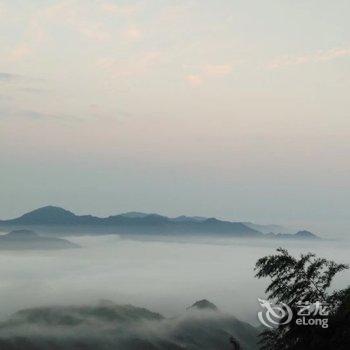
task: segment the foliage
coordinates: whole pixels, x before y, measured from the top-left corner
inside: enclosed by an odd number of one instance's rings
[[[279,248],[276,254],[260,258],[257,262],[255,268],[257,278],[268,277],[272,280],[266,290],[268,298],[273,302],[286,304],[293,310],[293,317],[291,322],[284,325],[282,320],[277,329],[264,331],[261,335],[261,349],[272,350],[297,350],[312,349],[323,350],[334,348],[339,349],[348,349],[350,344],[350,288],[338,291],[329,291],[332,281],[336,274],[348,268],[345,264],[338,264],[333,261],[317,257],[312,253],[302,254],[299,259],[291,256],[287,250]],[[308,302],[312,303],[319,302],[328,306],[330,313],[328,317],[328,327],[297,325],[295,321],[298,302]]]

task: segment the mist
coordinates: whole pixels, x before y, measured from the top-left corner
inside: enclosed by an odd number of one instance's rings
[[[0,317],[4,319],[16,311],[24,308],[51,305],[78,305],[95,303],[102,299],[107,299],[119,304],[129,304],[144,307],[167,317],[173,317],[182,314],[193,302],[205,298],[216,304],[218,308],[252,324],[257,324],[258,297],[262,298],[268,281],[254,278],[254,264],[258,258],[271,253],[279,246],[285,247],[293,254],[311,251],[318,255],[344,263],[349,263],[349,241],[304,241],[300,242],[262,241],[210,238],[181,238],[143,237],[122,238],[117,235],[100,236],[68,237],[69,240],[80,245],[82,249],[52,251],[0,252],[0,271],[2,278],[0,286],[0,297],[3,301]],[[344,272],[335,281],[333,288],[344,288],[350,276],[350,272]]]

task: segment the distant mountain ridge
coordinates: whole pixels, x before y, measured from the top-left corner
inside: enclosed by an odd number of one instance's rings
[[[297,230],[290,229],[292,228],[285,227],[281,225],[271,224],[267,225],[251,223],[252,222],[243,222],[245,225],[249,227],[265,234],[271,234],[269,233],[277,234],[281,233],[284,234],[291,234],[295,232]]]
[[[0,250],[51,250],[64,249],[79,248],[80,246],[65,239],[60,238],[48,237],[44,237],[39,235],[35,232],[30,230],[16,230],[6,234],[0,236]]]
[[[94,227],[105,228],[107,232],[114,228],[117,233],[151,233],[158,234],[181,233],[207,233],[228,234],[243,237],[258,237],[262,233],[250,228],[239,222],[222,221],[214,218],[206,218],[202,220],[181,217],[173,219],[168,217],[157,214],[147,214],[134,212],[116,215],[103,218],[90,215],[76,215],[72,212],[59,207],[51,206],[47,206],[32,211],[14,219],[2,221],[0,221],[0,226],[27,226],[78,226],[83,230],[89,226]]]
[[[270,233],[265,235],[266,237],[273,238],[291,239],[310,240],[318,240],[321,238],[309,231],[305,230],[301,230],[294,234],[282,234],[280,233],[276,234]]]
[[[0,228],[11,228],[44,227],[49,231],[55,230],[60,231],[68,231],[71,233],[94,233],[99,234],[103,233],[136,234],[209,234],[248,238],[261,238],[270,236],[257,230],[242,222],[234,222],[221,220],[214,218],[180,216],[175,218],[171,218],[154,213],[150,214],[135,212],[131,212],[105,217],[100,217],[89,215],[77,215],[70,211],[56,206],[46,206],[34,210],[14,219],[0,221]],[[299,238],[308,238],[305,234]]]

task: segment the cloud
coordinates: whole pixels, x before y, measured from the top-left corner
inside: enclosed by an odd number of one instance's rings
[[[18,45],[9,53],[9,59],[12,61],[17,61],[22,59],[26,57],[32,53],[32,47],[30,46],[26,43],[22,43]]]
[[[23,88],[18,88],[18,91],[22,91],[23,92],[36,94],[45,93],[49,93],[50,91],[50,89],[45,88],[29,87],[21,87]]]
[[[0,94],[0,101],[9,101],[13,98],[11,97],[6,95]]]
[[[218,64],[220,65],[206,64],[208,65],[204,65],[202,69],[204,74],[212,76],[222,76],[229,75],[232,71],[232,66],[228,64]]]
[[[134,41],[135,41],[141,38],[142,36],[142,31],[139,29],[135,27],[128,27],[123,33],[124,38]]]
[[[9,52],[8,57],[9,61],[18,61],[26,58],[35,53],[36,48],[43,44],[44,40],[47,38],[47,34],[53,25],[65,26],[72,29],[86,38],[99,42],[108,40],[112,37],[110,33],[105,27],[103,22],[97,20],[95,14],[101,10],[94,1],[87,5],[85,1],[63,0],[47,6],[41,7],[31,14],[25,29],[25,33],[21,41]]]
[[[110,34],[104,27],[103,23],[97,21],[92,19],[91,13],[95,13],[99,9],[96,7],[88,7],[85,2],[65,0],[57,3],[51,6],[49,6],[39,12],[37,17],[40,21],[41,17],[49,23],[54,22],[67,25],[74,29],[79,33],[90,39],[101,41],[110,39]]]
[[[20,118],[35,120],[43,120],[50,121],[48,120],[67,121],[77,121],[82,120],[79,118],[74,116],[61,114],[56,114],[43,112],[35,110],[27,109],[19,109],[13,106],[9,106],[8,108],[2,108],[0,109],[0,113],[3,117]]]
[[[47,92],[49,90],[42,86],[43,79],[35,78],[22,75],[5,72],[0,72],[0,84],[6,85],[8,94],[15,91],[16,95],[18,92],[35,93]]]
[[[142,31],[135,26],[126,26],[125,30],[117,32],[114,28],[109,27],[105,20],[107,13],[128,18],[139,11],[140,5],[121,5],[97,0],[89,2],[82,0],[62,0],[38,8],[28,16],[27,24],[24,21],[25,29],[23,38],[18,42],[8,54],[9,61],[19,61],[35,54],[36,49],[43,44],[44,40],[47,40],[52,28],[56,26],[68,28],[86,38],[98,42],[102,42],[111,41],[115,36],[120,35],[125,39],[133,41],[139,40],[142,36]]]
[[[203,81],[203,80],[200,76],[196,75],[194,75],[190,74],[192,75],[187,75],[185,78],[188,83],[192,86],[196,87],[197,86],[202,85]]]
[[[46,32],[43,23],[44,17],[40,12],[30,17],[26,27],[24,31],[24,35],[21,41],[15,45],[13,49],[9,53],[7,58],[11,61],[19,61],[24,59],[34,53],[34,49],[38,47],[43,42],[46,37]]]
[[[22,110],[17,113],[17,116],[23,117],[30,118],[34,120],[54,120],[67,122],[76,121],[81,121],[82,119],[78,117],[70,115],[60,114],[56,114],[41,112],[33,110]]]
[[[185,76],[185,80],[192,86],[198,86],[203,84],[206,79],[211,78],[217,78],[226,76],[232,74],[232,66],[229,64],[203,64],[205,65],[193,66],[189,66],[190,70],[194,70],[198,72],[194,73],[191,73]],[[185,68],[189,68],[186,65]]]
[[[290,66],[296,66],[305,64],[325,62],[344,57],[350,57],[350,48],[334,48],[329,50],[320,50],[314,53],[302,55],[285,55],[278,58],[269,63],[267,66],[268,69],[278,69]]]
[[[106,12],[113,14],[126,16],[130,16],[134,14],[139,11],[139,6],[135,5],[123,5],[107,2],[102,2],[101,4],[100,2],[101,9]]]
[[[2,3],[0,3],[0,17],[4,17],[5,16],[7,11],[6,12],[5,5]]]
[[[151,71],[155,66],[156,68],[160,61],[162,56],[161,52],[157,51],[148,51],[138,55],[134,57],[131,57],[126,60],[117,59],[112,57],[107,57],[99,59],[97,63],[98,68],[102,69],[108,72],[114,77],[128,77],[132,76],[145,74]]]
[[[14,114],[18,115],[16,116],[21,116],[37,120],[38,119],[48,119],[55,118],[53,119],[59,118],[59,116],[51,114],[44,113],[36,111],[30,110],[23,110]]]
[[[3,72],[0,72],[0,82],[10,82],[15,81],[21,78],[21,76],[20,75]]]

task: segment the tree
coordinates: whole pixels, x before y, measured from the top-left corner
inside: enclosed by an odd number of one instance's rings
[[[266,290],[268,299],[275,303],[283,303],[289,306],[293,315],[292,320],[285,325],[283,318],[276,329],[264,331],[261,335],[261,349],[272,350],[307,350],[348,349],[350,344],[350,288],[338,291],[329,291],[332,281],[336,274],[348,268],[345,264],[338,264],[333,261],[317,257],[312,253],[302,254],[299,259],[291,256],[286,249],[278,248],[276,254],[260,258],[257,262],[255,268],[257,278],[269,277],[271,281]],[[327,317],[328,327],[298,325],[296,321],[298,306],[301,304],[318,302],[328,306],[330,313]],[[320,316],[309,315],[308,320],[315,318]],[[335,341],[339,346],[334,347]]]
[[[232,336],[230,338],[230,343],[232,346],[233,350],[241,350],[240,344],[239,343],[237,339]]]

